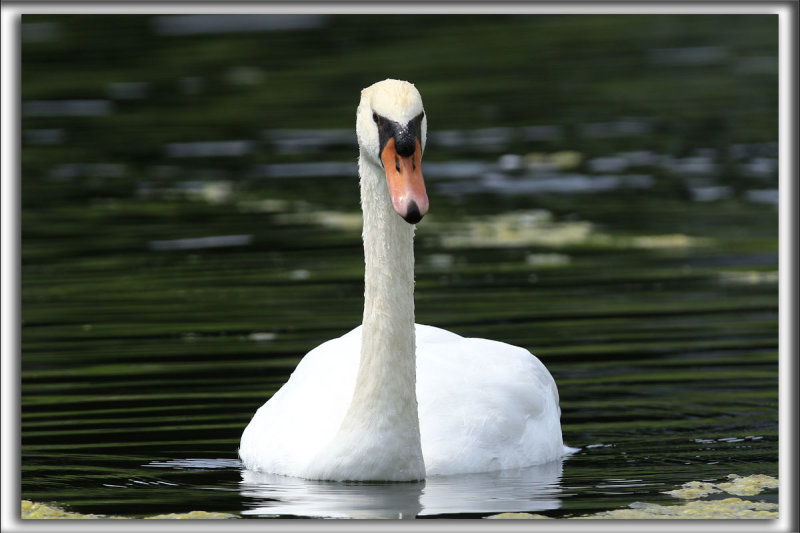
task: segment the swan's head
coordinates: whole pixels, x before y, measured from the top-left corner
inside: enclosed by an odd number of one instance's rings
[[[427,123],[420,94],[413,84],[405,81],[386,79],[362,90],[360,103],[357,112],[357,133],[362,157],[366,157],[374,165],[383,168],[394,210],[410,224],[418,223],[427,212],[429,204],[421,169],[421,158],[426,143]]]

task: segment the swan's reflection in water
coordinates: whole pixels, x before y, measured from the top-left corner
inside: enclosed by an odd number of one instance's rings
[[[521,469],[468,475],[432,477],[421,483],[345,483],[313,481],[243,470],[240,491],[251,507],[241,514],[255,516],[289,516],[351,518],[411,518],[428,515],[478,513],[535,512],[560,508],[560,482],[564,461],[556,461],[547,464]]]

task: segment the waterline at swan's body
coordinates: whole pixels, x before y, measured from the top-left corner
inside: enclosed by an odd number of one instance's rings
[[[527,466],[559,459],[569,450],[562,444],[557,387],[544,365],[527,350],[496,341],[465,338],[439,328],[416,324],[417,354],[417,394],[421,440],[426,476],[488,471]],[[339,428],[352,398],[359,364],[362,329],[361,325],[343,336],[326,342],[309,352],[300,363],[288,382],[256,414],[242,437],[240,455],[246,467],[255,470],[315,479],[313,460],[319,453],[323,453]],[[370,479],[369,472],[351,472],[347,479]],[[386,443],[385,451],[391,453],[392,443]]]

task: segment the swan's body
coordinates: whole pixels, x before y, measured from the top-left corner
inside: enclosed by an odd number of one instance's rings
[[[422,450],[426,476],[498,470],[544,463],[564,454],[559,421],[558,395],[554,381],[544,366],[525,349],[490,340],[465,338],[439,328],[417,324],[417,392]],[[320,476],[309,468],[312,458],[330,449],[327,444],[337,433],[353,396],[357,372],[363,328],[359,326],[343,336],[326,342],[311,351],[303,358],[289,380],[257,413],[243,437],[240,453],[245,465],[252,469],[314,479]],[[370,461],[354,458],[356,466],[366,466],[346,474],[342,479],[375,479],[367,467]],[[372,461],[392,463],[392,440],[369,450],[379,456]],[[343,452],[354,455],[362,454],[357,442]]]
[[[239,455],[248,469],[312,479],[406,481],[423,479],[427,476],[489,471],[533,465],[557,459],[569,451],[562,442],[556,383],[542,363],[527,350],[495,341],[464,338],[441,329],[414,324],[413,277],[413,224],[420,220],[429,207],[419,164],[426,137],[427,122],[418,91],[408,83],[388,79],[364,90],[357,114],[365,260],[365,303],[363,325],[310,351],[301,361],[287,383],[259,409],[242,435]]]

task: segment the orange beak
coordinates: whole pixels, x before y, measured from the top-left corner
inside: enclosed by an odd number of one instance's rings
[[[390,138],[386,144],[381,154],[381,158],[386,174],[388,187],[393,207],[398,214],[408,222],[412,224],[419,222],[428,210],[429,204],[421,169],[421,148],[419,140],[416,140],[416,147],[412,155],[405,157],[398,155],[394,138]]]

